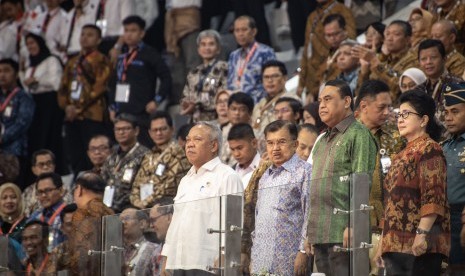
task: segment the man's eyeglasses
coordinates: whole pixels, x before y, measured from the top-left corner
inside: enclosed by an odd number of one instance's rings
[[[48,195],[53,191],[56,190],[60,189],[56,187],[54,188],[47,188],[43,190],[37,190],[36,193],[37,196]]]
[[[40,168],[49,167],[50,167],[54,165],[54,162],[51,160],[50,160],[43,162],[39,162],[35,163],[34,167],[35,166]]]
[[[420,117],[423,115],[420,114],[415,112],[409,111],[402,111],[404,112],[400,112],[395,114],[395,118],[398,119],[401,117],[404,119],[407,119],[408,118],[410,114],[414,114]]]
[[[149,223],[153,225],[154,224],[155,224],[158,219],[163,216],[168,215],[166,214],[160,214],[162,215],[157,215],[159,216],[149,218]]]

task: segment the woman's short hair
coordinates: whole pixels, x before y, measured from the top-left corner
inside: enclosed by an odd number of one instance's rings
[[[16,184],[12,183],[5,183],[0,186],[0,198],[2,197],[4,192],[9,189],[11,189],[15,194],[18,200],[17,213],[17,215],[23,214],[24,210],[24,205],[22,197],[22,194],[20,189]],[[0,215],[2,218],[7,216],[1,210],[0,208]]]

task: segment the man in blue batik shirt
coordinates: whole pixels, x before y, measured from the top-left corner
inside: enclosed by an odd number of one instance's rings
[[[237,43],[239,44],[240,48],[232,52],[229,57],[228,64],[228,75],[227,86],[229,90],[236,91],[240,91],[246,93],[252,97],[256,103],[266,95],[261,80],[261,68],[264,63],[269,60],[276,60],[276,56],[274,50],[269,46],[256,42],[255,38],[257,31],[255,20],[249,16],[239,16],[234,23],[234,35]]]
[[[266,170],[259,182],[257,200],[255,212],[255,226],[252,235],[251,262],[251,274],[256,275],[268,274],[277,275],[306,275],[308,257],[303,246],[306,242],[307,214],[309,196],[308,196],[311,172],[311,165],[299,158],[295,151],[298,145],[296,125],[287,121],[279,120],[269,124],[265,129],[266,147],[269,158],[272,162],[272,166]]]

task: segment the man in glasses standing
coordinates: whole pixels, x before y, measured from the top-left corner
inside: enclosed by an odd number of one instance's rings
[[[166,111],[158,111],[152,114],[149,132],[150,137],[155,144],[151,152],[146,154],[142,161],[140,170],[138,172],[133,185],[130,198],[132,205],[142,209],[148,208],[152,207],[155,199],[165,196],[175,197],[179,183],[190,168],[190,165],[186,157],[184,150],[172,139],[174,130],[172,117]]]

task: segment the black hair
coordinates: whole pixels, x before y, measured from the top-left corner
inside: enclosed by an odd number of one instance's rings
[[[423,91],[419,89],[414,89],[401,94],[399,100],[400,104],[407,103],[412,106],[414,110],[422,116],[426,115],[429,119],[426,127],[426,131],[432,139],[438,142],[440,140],[442,133],[442,128],[438,123],[435,116],[436,106],[434,99]]]
[[[351,101],[350,106],[351,110],[353,110],[354,104],[353,99],[353,95],[349,85],[348,84],[348,83],[342,80],[331,80],[327,82],[326,81],[325,86],[333,86],[338,88],[338,91],[341,97],[341,98],[350,97]]]
[[[141,30],[145,30],[146,23],[144,19],[139,16],[135,15],[130,15],[124,19],[122,23],[124,27],[125,26],[131,24],[136,24]]]
[[[159,205],[157,209],[157,210],[159,213],[164,215],[169,214],[173,214],[174,210],[173,205],[174,205],[174,201],[172,197],[169,197],[165,196],[160,198],[155,199],[152,205],[155,206],[155,205]]]
[[[91,191],[96,193],[101,194],[105,191],[106,183],[102,177],[98,174],[94,172],[90,171],[86,171],[79,174],[75,181],[75,186],[79,185],[84,188]]]
[[[150,120],[150,122],[153,122],[154,120],[161,119],[165,119],[168,126],[171,128],[173,127],[173,121],[171,116],[168,112],[164,111],[156,111],[155,113],[151,115]]]
[[[252,128],[249,124],[245,123],[240,123],[231,127],[230,131],[229,131],[227,139],[228,141],[233,140],[251,140],[255,138],[255,136],[254,132]]]
[[[297,127],[295,124],[288,121],[282,120],[277,120],[273,122],[272,122],[265,127],[264,132],[266,138],[268,134],[269,133],[273,133],[285,128],[287,129],[291,137],[291,139],[296,140],[298,135]]]
[[[0,0],[0,4],[11,3],[9,4],[15,5],[19,5],[17,4],[21,5],[21,8],[24,9],[24,6],[23,1],[19,0],[2,0],[1,2]]]
[[[306,111],[314,118],[315,122],[315,126],[319,131],[320,132],[327,128],[326,124],[322,122],[321,118],[319,114],[319,102],[317,101],[315,102],[313,102],[303,107],[303,111]],[[303,119],[303,115],[302,113],[302,117]]]
[[[228,102],[228,108],[230,107],[232,103],[241,104],[246,106],[248,110],[248,112],[250,115],[253,111],[254,106],[254,102],[253,98],[249,95],[245,93],[241,92],[236,92],[238,93],[234,93],[229,97]]]
[[[446,58],[446,53],[445,48],[443,44],[440,40],[432,39],[426,39],[419,44],[418,51],[418,59],[420,59],[420,52],[423,50],[436,47],[439,52],[443,60],[444,59]]]
[[[287,70],[285,65],[283,62],[276,60],[270,60],[266,62],[262,65],[262,72],[261,70],[262,75],[264,74],[265,70],[269,67],[278,67],[280,71],[283,75],[287,75]]]
[[[370,27],[374,28],[378,34],[379,33],[384,39],[384,33],[386,26],[386,25],[381,22],[373,22],[367,26],[366,31]]]
[[[135,128],[138,126],[138,122],[137,117],[131,114],[127,113],[122,113],[118,115],[117,115],[115,119],[114,124],[115,124],[120,121],[124,121],[130,123],[134,129]]]
[[[359,93],[357,99],[356,97],[355,105],[355,109],[358,109],[361,101],[368,97],[372,99],[376,98],[377,95],[381,93],[389,93],[390,91],[389,87],[385,82],[378,80],[368,80],[364,82],[363,82],[359,90]]]
[[[33,153],[31,159],[31,163],[33,167],[35,165],[37,161],[37,157],[43,155],[49,155],[51,158],[54,164],[55,164],[55,154],[51,151],[47,149],[41,149],[34,152]]]
[[[192,123],[188,123],[190,124],[185,124],[181,126],[178,130],[176,135],[176,139],[182,138],[181,139],[184,141],[186,141],[186,138],[189,133],[190,129],[196,124]]]
[[[242,15],[238,17],[234,20],[236,21],[241,20],[248,20],[249,24],[248,23],[249,27],[249,28],[253,29],[257,29],[257,25],[255,19],[253,17],[246,15]]]
[[[61,221],[63,222],[64,220],[65,215],[68,214],[74,213],[77,209],[78,208],[76,204],[75,203],[71,203],[71,204],[66,205],[63,209],[60,214]]]
[[[333,14],[331,14],[325,17],[323,21],[323,26],[325,26],[333,22],[337,21],[339,26],[341,29],[345,29],[346,25],[346,21],[344,17],[341,15],[337,13]]]
[[[390,26],[394,25],[398,25],[398,26],[402,27],[403,31],[405,36],[409,37],[412,36],[412,28],[410,24],[406,21],[402,20],[394,20],[388,25]]]
[[[308,123],[305,123],[298,126],[298,133],[299,133],[303,130],[305,130],[318,136],[319,135],[319,131],[317,127],[313,125]]]
[[[25,224],[23,228],[23,233],[25,229],[31,226],[36,225],[40,226],[42,231],[41,232],[41,237],[44,242],[44,239],[47,243],[48,244],[49,229],[49,225],[45,222],[39,221],[41,220],[34,220],[36,219],[29,221]]]
[[[18,73],[19,69],[19,64],[14,60],[10,58],[5,58],[0,60],[0,64],[4,64],[8,65],[12,67],[15,73]]]
[[[99,38],[102,38],[102,31],[97,25],[93,24],[87,24],[82,27],[82,31],[84,29],[92,29],[96,31],[98,35]]]
[[[87,144],[90,144],[90,141],[101,138],[107,139],[108,143],[108,147],[111,148],[113,143],[111,139],[111,138],[106,135],[102,134],[97,134],[93,136],[89,139],[89,143]]]
[[[302,106],[301,102],[293,98],[287,97],[281,97],[276,101],[275,106],[279,103],[283,102],[287,102],[291,108],[293,112],[293,114],[300,114],[301,110],[302,110]]]
[[[63,182],[61,177],[59,174],[52,172],[48,173],[45,173],[41,174],[37,177],[36,184],[36,188],[38,187],[38,183],[42,180],[47,179],[51,179],[53,183],[53,184],[56,188],[60,188],[63,186]]]

